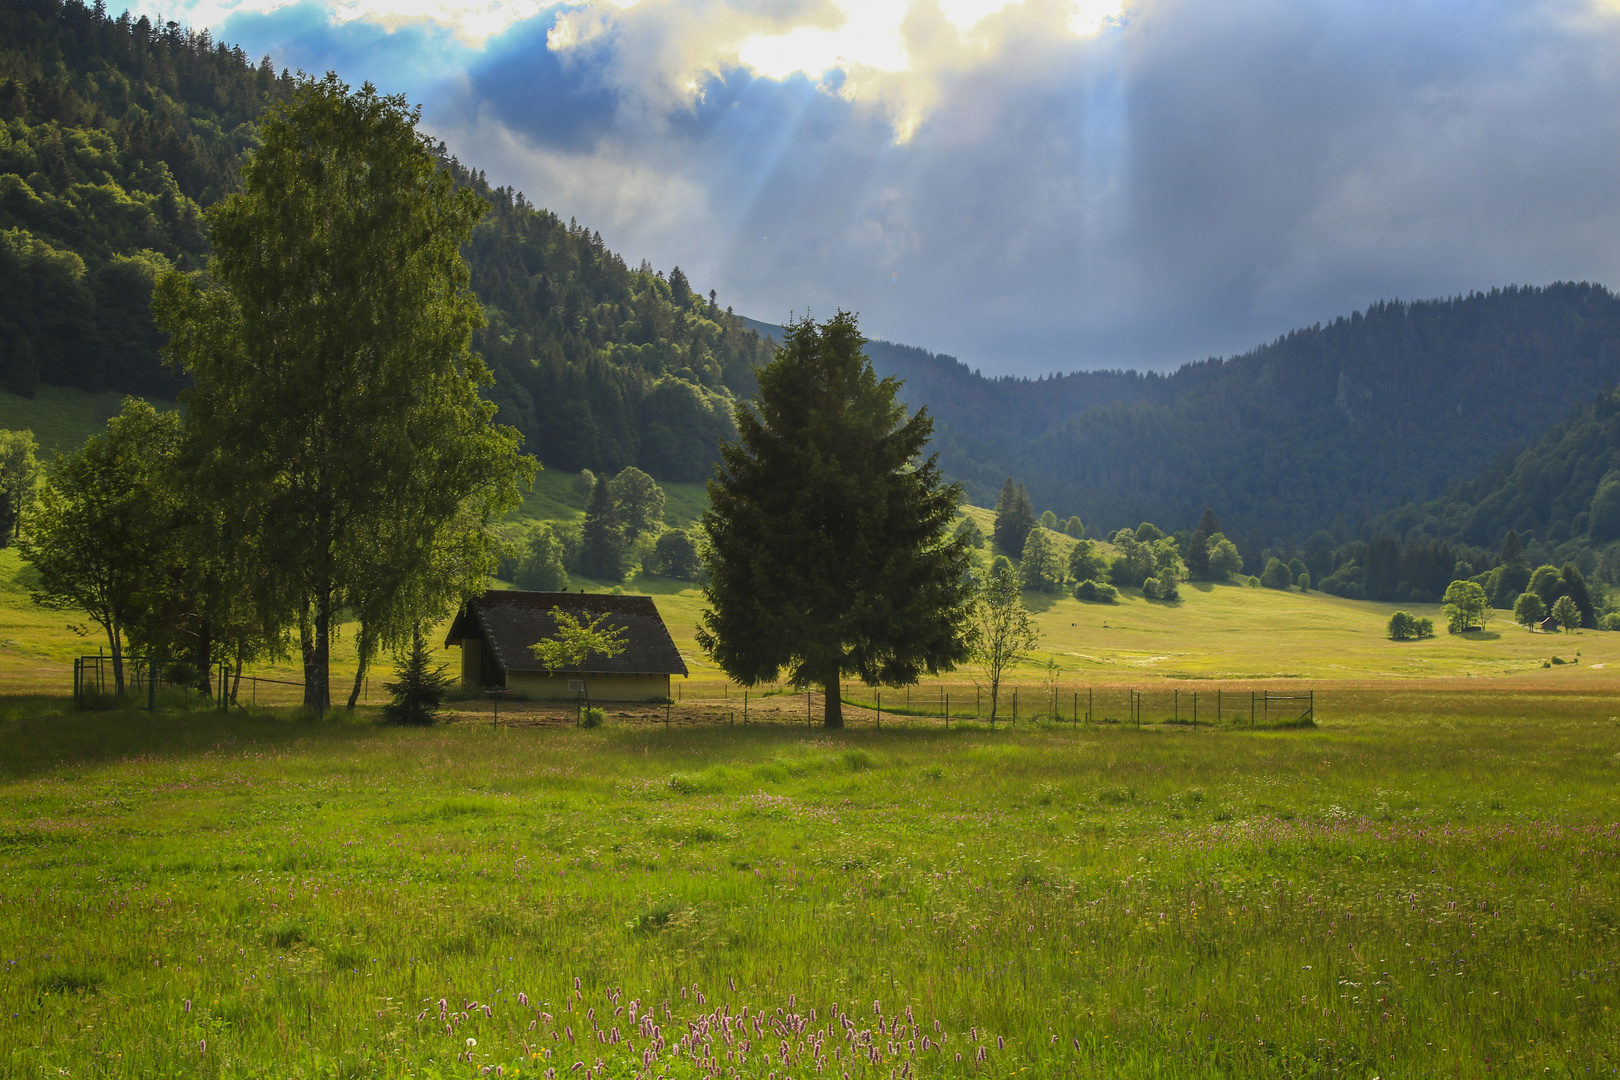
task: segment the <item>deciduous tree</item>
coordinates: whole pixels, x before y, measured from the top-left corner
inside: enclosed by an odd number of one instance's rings
[[[703,516],[708,574],[699,643],[730,677],[746,685],[774,680],[785,667],[792,682],[826,688],[825,724],[842,726],[840,681],[849,672],[869,685],[905,686],[925,673],[947,671],[969,655],[965,635],[971,591],[967,539],[951,535],[961,488],[942,482],[935,457],[921,458],[933,428],[926,409],[907,416],[896,380],[876,377],[853,315],[841,312],[821,325],[807,319],[790,326],[774,361],[757,370],[759,389],[752,403],[736,408],[737,442],[722,443],[719,475],[709,483],[711,508]]]
[[[981,672],[990,694],[992,722],[996,720],[1000,686],[1006,671],[1039,645],[1040,637],[1032,613],[1022,602],[1019,575],[1006,557],[997,557],[975,597],[971,612],[970,657]]]
[[[1477,627],[1483,630],[1490,610],[1489,602],[1482,586],[1472,581],[1453,581],[1447,588],[1443,601],[1442,611],[1446,618],[1450,632],[1457,633]]]
[[[1515,622],[1528,627],[1534,627],[1544,620],[1547,614],[1547,606],[1535,592],[1526,591],[1519,596],[1512,607]]]
[[[210,209],[212,253],[207,278],[168,274],[158,284],[153,307],[170,340],[166,358],[192,375],[186,422],[189,459],[258,539],[263,573],[282,578],[295,607],[305,671],[305,705],[322,710],[330,705],[329,660],[333,622],[344,608],[359,613],[372,647],[440,613],[494,564],[497,545],[487,526],[517,503],[519,481],[532,475],[533,462],[517,454],[517,434],[492,423],[495,406],[478,396],[491,374],[467,346],[481,315],[460,250],[485,207],[473,192],[455,189],[402,98],[381,96],[369,83],[357,93],[330,75],[305,82],[258,128],[261,144],[241,173],[242,189]]]
[[[1563,631],[1568,632],[1581,626],[1581,612],[1575,600],[1567,595],[1559,597],[1552,607],[1551,614],[1558,622]]]

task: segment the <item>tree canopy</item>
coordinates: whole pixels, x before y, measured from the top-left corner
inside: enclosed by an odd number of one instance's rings
[[[481,315],[460,250],[485,207],[470,191],[456,189],[415,127],[417,116],[400,97],[384,97],[368,84],[357,92],[330,76],[305,82],[260,125],[261,144],[242,171],[242,188],[209,210],[214,245],[206,279],[172,272],[160,280],[155,305],[170,361],[191,375],[195,387],[186,394],[187,455],[257,534],[266,575],[282,579],[296,609],[308,707],[328,707],[331,631],[340,607],[359,613],[362,645],[408,639],[415,627],[481,586],[497,551],[487,525],[517,503],[519,481],[532,475],[533,461],[517,454],[518,433],[491,423],[496,406],[478,396],[491,375],[468,347]]]

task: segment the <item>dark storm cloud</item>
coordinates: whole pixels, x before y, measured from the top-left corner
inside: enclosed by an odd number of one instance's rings
[[[1238,349],[1383,297],[1435,296],[1503,284],[1588,279],[1620,283],[1620,84],[1620,19],[1585,3],[1297,2],[1146,0],[1097,37],[1079,38],[1062,31],[1059,9],[1030,3],[1003,14],[988,54],[942,49],[915,35],[913,72],[880,77],[854,70],[849,84],[758,78],[705,40],[724,41],[728,9],[647,1],[624,12],[594,12],[596,35],[566,48],[547,48],[554,12],[517,25],[476,53],[425,34],[421,54],[456,70],[435,81],[419,60],[408,80],[427,100],[427,122],[466,159],[560,213],[593,225],[629,260],[681,266],[745,313],[776,321],[792,310],[858,309],[867,332],[954,353],[988,370],[1029,372],[1116,365],[1160,367]],[[894,125],[910,109],[922,121],[900,142]],[[332,29],[331,55],[367,47],[344,39]]]

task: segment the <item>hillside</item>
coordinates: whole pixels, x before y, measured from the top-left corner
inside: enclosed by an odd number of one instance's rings
[[[171,268],[200,269],[209,253],[203,211],[235,188],[241,160],[256,144],[256,120],[295,85],[291,76],[201,33],[124,14],[115,20],[74,0],[0,0],[0,343],[0,382],[17,395],[33,396],[41,385],[174,398],[184,379],[161,365],[149,301],[154,278]],[[488,324],[474,342],[498,377],[490,396],[500,405],[500,419],[524,432],[529,449],[549,465],[615,471],[633,463],[665,481],[698,481],[708,473],[718,439],[731,431],[732,400],[753,390],[753,368],[768,356],[765,342],[680,273],[630,267],[587,228],[537,207],[515,190],[490,187],[481,174],[439,147],[445,166],[491,206],[465,251]]]
[[[1562,284],[1419,303],[1384,302],[1326,325],[1301,329],[1237,357],[1191,363],[1170,374],[1087,370],[1035,379],[987,378],[950,357],[879,340],[868,349],[879,371],[905,380],[905,399],[934,413],[942,465],[979,502],[988,502],[1008,474],[1024,480],[1040,508],[1078,514],[1100,532],[1150,519],[1174,531],[1215,506],[1249,563],[1326,527],[1337,544],[1358,536],[1362,522],[1408,500],[1424,501],[1497,459],[1506,443],[1532,441],[1598,389],[1620,381],[1620,300],[1600,286]],[[255,121],[294,85],[288,73],[172,24],[108,17],[74,0],[0,0],[0,360],[0,381],[16,394],[34,395],[41,384],[173,398],[184,383],[158,362],[159,339],[147,308],[152,279],[169,267],[199,268],[208,254],[202,211],[233,188],[240,161],[255,143]],[[548,467],[611,473],[634,464],[664,482],[700,482],[708,473],[736,402],[753,391],[753,368],[769,357],[771,325],[740,318],[680,271],[630,265],[588,227],[538,207],[521,192],[496,186],[441,147],[444,165],[491,206],[465,251],[488,323],[474,342],[497,376],[489,395]]]
[[[1532,564],[1573,562],[1584,572],[1610,584],[1620,584],[1620,388],[1601,392],[1524,450],[1504,453],[1472,478],[1449,486],[1434,500],[1402,505],[1372,522],[1370,531],[1407,540],[1427,538],[1490,549],[1499,548],[1510,529],[1517,532]]]
[[[1317,529],[1330,529],[1340,544],[1355,535],[1363,521],[1407,500],[1425,500],[1497,459],[1506,444],[1534,440],[1597,391],[1620,381],[1620,298],[1598,285],[1560,284],[1542,288],[1509,288],[1447,300],[1380,303],[1327,324],[1304,328],[1236,357],[1190,363],[1167,375],[1112,371],[1075,372],[1032,379],[986,378],[954,358],[878,340],[867,349],[880,373],[905,379],[904,398],[934,414],[942,465],[977,501],[989,503],[1008,474],[1025,482],[1039,509],[1078,515],[1103,532],[1149,519],[1171,530],[1191,527],[1206,506],[1215,506],[1248,561],[1259,559],[1266,547],[1300,542]]]

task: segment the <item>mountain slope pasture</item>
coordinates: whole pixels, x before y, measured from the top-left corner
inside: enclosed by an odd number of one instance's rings
[[[608,1075],[696,1076],[711,1057],[740,1077],[794,1074],[989,1076],[1607,1075],[1619,1053],[1620,835],[1612,815],[1620,732],[1611,692],[1447,694],[1352,692],[1319,730],[1272,733],[1020,725],[1018,731],[819,731],[787,726],[401,729],[291,723],[261,716],[66,714],[0,722],[0,1069],[9,1075],[246,1076],[558,1076],[602,1062]],[[747,1005],[751,1031],[719,1037]]]

